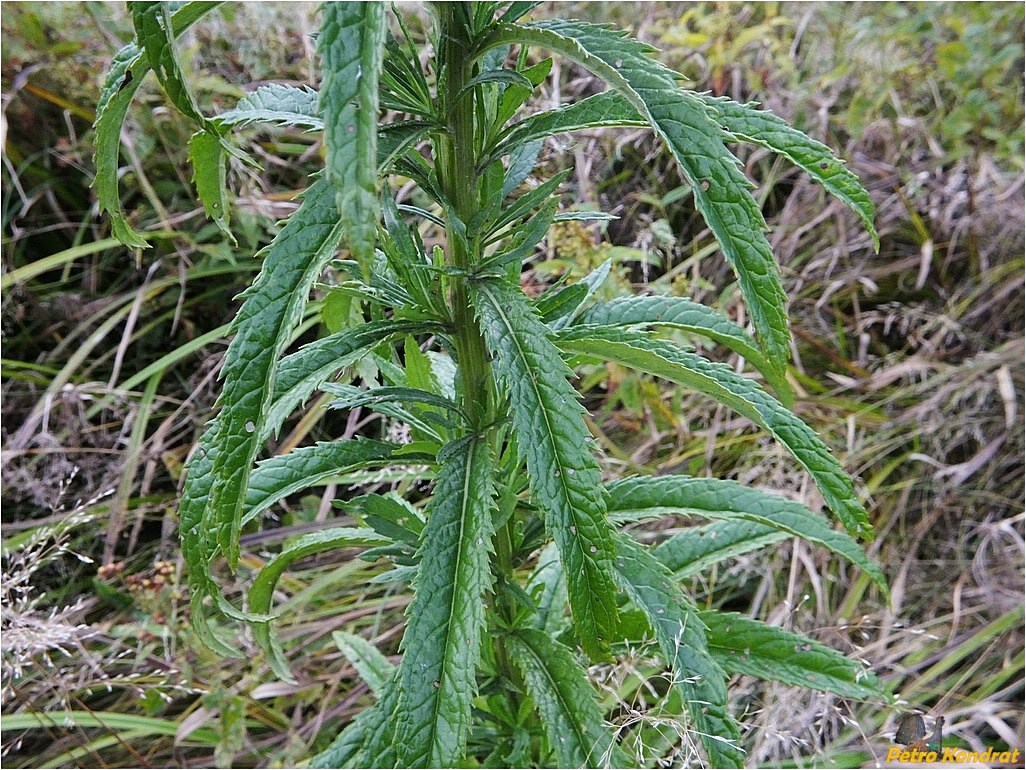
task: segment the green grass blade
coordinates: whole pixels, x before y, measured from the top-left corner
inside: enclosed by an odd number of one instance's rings
[[[616,538],[616,568],[621,585],[636,606],[644,613],[653,629],[660,648],[674,675],[674,683],[680,692],[712,767],[740,767],[744,755],[737,745],[741,734],[728,708],[726,675],[709,653],[704,626],[696,609],[678,588],[668,570],[647,551],[621,532]]]
[[[179,726],[177,722],[166,719],[123,713],[99,711],[70,711],[48,712],[30,712],[6,714],[3,718],[3,726],[5,731],[36,729],[52,730],[57,727],[97,728],[109,730],[130,730],[147,735],[176,736]],[[215,728],[200,727],[189,734],[188,742],[209,746],[215,746],[220,738]]]
[[[523,676],[525,685],[535,704],[551,748],[557,759],[556,766],[568,768],[612,766],[623,766],[621,762],[609,763],[605,756],[614,750],[612,733],[607,729],[597,702],[595,689],[589,683],[586,672],[568,649],[543,632],[534,629],[522,628],[503,640],[510,657]]]
[[[807,638],[741,615],[716,611],[698,613],[707,628],[706,635],[710,651],[727,673],[751,675],[758,678],[859,699],[886,700],[887,696],[877,678],[863,665],[824,645]]]
[[[813,478],[829,507],[851,533],[871,538],[872,530],[865,510],[857,499],[851,480],[816,433],[796,416],[754,383],[738,375],[725,365],[716,364],[667,342],[637,332],[608,327],[574,327],[561,333],[556,343],[566,352],[608,360],[684,385],[704,394],[727,406],[766,430],[785,446]]]
[[[108,249],[118,247],[121,242],[117,239],[109,238],[78,245],[36,260],[3,274],[0,278],[0,290],[6,291],[17,284],[26,282],[39,275],[71,263],[81,257],[98,253]],[[148,245],[143,240],[143,247]]]
[[[248,594],[250,609],[254,614],[265,615],[270,612],[273,592],[282,574],[297,560],[315,554],[344,547],[388,545],[391,541],[368,529],[356,528],[334,528],[301,536],[284,547],[282,551],[265,565],[254,581]],[[295,683],[280,641],[270,620],[262,620],[251,623],[254,637],[265,652],[269,664],[276,675],[284,681]]]
[[[472,702],[477,690],[476,672],[481,650],[481,637],[485,622],[485,595],[490,591],[492,579],[490,564],[495,467],[488,441],[472,437],[448,445],[439,475],[419,553],[420,563],[402,647],[403,659],[399,669],[399,698],[396,719],[399,763],[405,767],[446,767],[458,765],[463,758],[470,729]]]
[[[581,643],[590,655],[600,655],[615,631],[617,615],[612,569],[612,534],[600,488],[599,469],[589,447],[589,437],[576,391],[565,378],[571,373],[550,340],[549,330],[542,324],[519,289],[492,279],[472,283],[472,299],[493,363],[494,374],[510,393],[513,425],[518,435],[518,450],[526,460],[532,497],[545,514],[546,526],[558,544],[567,576],[572,612]]]
[[[378,2],[337,2],[325,4],[322,9],[323,19],[317,48],[322,58],[323,84],[320,97],[325,123],[325,142],[327,150],[326,179],[334,189],[349,243],[356,260],[361,264],[366,281],[373,261],[379,210],[377,189],[377,150],[378,88],[387,32],[386,5]]]

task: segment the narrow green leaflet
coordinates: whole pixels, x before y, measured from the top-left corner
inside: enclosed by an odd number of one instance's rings
[[[595,691],[588,681],[587,674],[568,649],[551,638],[547,633],[535,629],[521,628],[503,640],[512,661],[522,673],[526,687],[541,717],[542,725],[558,761],[556,766],[567,768],[625,766],[619,762],[610,762],[609,757],[615,749],[611,732],[607,729],[597,702]]]
[[[741,172],[738,161],[723,144],[729,137],[715,120],[715,114],[696,95],[677,86],[678,75],[646,55],[655,49],[607,28],[574,21],[546,20],[520,26],[500,25],[489,42],[490,46],[517,42],[537,45],[557,52],[594,73],[619,91],[666,142],[694,191],[695,202],[738,277],[741,290],[768,361],[782,378],[789,355],[789,334],[784,293],[777,266],[765,234],[766,227],[760,208],[751,193],[752,184]]]
[[[857,214],[872,237],[875,249],[879,252],[879,239],[874,224],[875,207],[869,195],[855,174],[846,168],[844,162],[833,155],[829,147],[809,137],[770,112],[757,109],[754,104],[742,105],[726,97],[715,97],[709,94],[695,94],[718,115],[717,119],[729,133],[738,140],[762,146],[783,156],[802,169],[834,196]]]
[[[621,586],[636,606],[644,613],[653,629],[660,648],[674,675],[674,684],[680,692],[712,767],[741,767],[743,753],[738,746],[740,735],[737,725],[729,712],[725,673],[710,655],[704,625],[695,607],[682,593],[667,569],[647,551],[623,533],[618,533],[615,539],[617,553],[616,568]]]
[[[115,56],[99,96],[95,124],[95,164],[96,172],[93,184],[96,189],[100,210],[110,216],[114,236],[125,245],[134,248],[148,248],[148,242],[130,226],[122,213],[118,189],[121,131],[129,107],[149,68],[149,62],[139,46],[133,41],[121,49]],[[189,2],[172,13],[171,20],[174,36],[180,35],[208,12],[217,8],[222,3],[208,2]]]
[[[242,523],[249,522],[283,498],[300,490],[319,485],[326,480],[357,468],[384,464],[390,460],[398,445],[363,438],[319,443],[296,449],[286,454],[272,457],[259,463],[251,475],[245,501]]]
[[[346,367],[352,365],[371,352],[376,346],[410,334],[436,333],[439,328],[431,323],[387,321],[374,321],[353,329],[345,329],[335,334],[321,338],[280,360],[274,386],[274,398],[266,413],[261,441],[278,431],[285,419],[323,383]]]
[[[146,59],[168,97],[177,109],[196,123],[202,130],[190,141],[190,159],[193,163],[195,187],[206,212],[234,244],[235,240],[228,228],[227,211],[226,166],[229,147],[223,140],[216,124],[203,115],[185,80],[175,43],[174,24],[171,13],[171,4],[166,2],[130,2],[137,41],[142,48]]]
[[[286,346],[307,302],[311,285],[334,253],[342,235],[331,189],[322,180],[307,189],[303,203],[265,251],[263,268],[253,284],[239,296],[245,300],[231,326],[236,333],[227,351],[222,371],[223,384],[219,402],[221,406],[218,452],[214,455],[204,521],[217,530],[217,545],[234,570],[239,556],[238,538],[248,478],[264,432],[263,426],[274,392],[274,380],[279,355]]]
[[[333,2],[322,6],[323,19],[318,42],[318,50],[322,58],[323,85],[320,93],[325,126],[327,180],[336,192],[336,199],[351,250],[368,278],[374,254],[379,208],[377,188],[377,151],[378,87],[387,33],[386,5],[379,2]]]
[[[173,25],[169,3],[159,2],[129,2],[137,41],[145,53],[150,69],[154,71],[165,92],[177,109],[203,127],[207,123],[185,81],[174,40]]]
[[[253,582],[248,595],[251,612],[265,615],[270,612],[273,593],[280,577],[296,560],[318,553],[343,547],[388,545],[391,541],[368,529],[340,527],[303,535],[291,542],[276,556],[265,565]],[[295,683],[280,641],[270,620],[251,623],[255,639],[264,650],[271,668],[278,677],[285,681]]]
[[[272,83],[261,86],[240,100],[234,109],[229,110],[217,116],[216,120],[225,125],[242,126],[257,122],[264,123],[272,123],[280,127],[295,126],[311,130],[318,130],[324,127],[318,104],[318,93],[306,86],[300,87]]]
[[[698,613],[707,628],[706,634],[710,652],[730,674],[743,674],[799,687],[808,688],[856,699],[886,700],[887,696],[876,676],[863,665],[822,644],[807,638],[741,615],[716,611]]]
[[[865,510],[857,499],[851,480],[816,433],[775,399],[752,382],[738,375],[725,365],[714,363],[665,341],[634,331],[598,326],[582,326],[563,331],[557,339],[558,346],[566,352],[613,361],[694,389],[727,406],[766,430],[785,446],[813,478],[829,507],[851,533],[870,538],[873,532]]]
[[[882,590],[887,591],[887,581],[881,570],[848,535],[832,528],[829,522],[798,503],[727,480],[678,476],[633,477],[612,482],[607,487],[609,494],[608,509],[623,513],[659,512],[664,515],[692,515],[721,520],[744,520],[771,527],[824,547],[841,556],[867,573]]]
[[[381,698],[395,674],[396,667],[372,644],[361,636],[341,631],[334,631],[331,636],[336,645],[354,667],[359,675],[377,697]]]
[[[473,436],[455,442],[442,450],[443,459],[419,553],[420,560],[407,627],[402,644],[403,658],[399,668],[399,701],[396,715],[398,758],[402,767],[456,767],[463,759],[470,729],[472,702],[477,690],[476,672],[481,648],[481,637],[485,622],[485,595],[490,591],[492,579],[490,561],[495,471],[494,460],[487,440]]]
[[[721,563],[728,559],[754,551],[789,538],[790,534],[776,527],[757,523],[744,519],[720,519],[701,526],[687,528],[684,532],[674,535],[658,545],[652,551],[653,555],[669,569],[678,580]]]
[[[551,136],[594,128],[607,127],[639,126],[646,127],[651,125],[616,91],[607,91],[558,108],[534,114],[513,125],[500,137],[496,147],[489,154],[496,157],[504,155],[521,145]]]
[[[586,310],[580,317],[580,324],[613,325],[636,325],[669,326],[707,337],[722,344],[745,358],[765,376],[776,392],[789,399],[790,389],[785,379],[779,377],[756,344],[742,328],[710,307],[682,297],[654,296],[621,297],[608,302],[597,303]]]
[[[206,131],[199,131],[190,140],[189,155],[194,171],[193,181],[207,216],[213,220],[221,231],[235,243],[234,237],[230,231],[228,218],[229,208],[226,183],[226,175],[228,158],[224,143],[219,136]]]
[[[616,630],[617,611],[612,573],[612,529],[606,518],[598,466],[590,450],[588,431],[581,417],[583,410],[567,377],[571,373],[550,340],[549,330],[542,324],[519,289],[496,280],[483,280],[471,283],[471,298],[493,361],[494,374],[511,394],[511,409],[519,453],[528,465],[530,489],[535,503],[544,511],[547,528],[558,544],[567,579],[572,612],[581,643],[590,656],[600,655]]]

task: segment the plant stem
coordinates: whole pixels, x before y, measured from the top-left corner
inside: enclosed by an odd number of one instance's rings
[[[448,134],[440,140],[440,181],[446,196],[460,222],[467,224],[478,209],[477,177],[474,173],[476,158],[474,143],[474,98],[469,92],[457,100],[457,96],[472,76],[471,42],[465,16],[467,9],[463,3],[448,2],[441,4],[441,35],[444,42],[445,91],[443,107],[448,117]],[[457,359],[461,381],[461,405],[469,418],[472,428],[479,429],[489,421],[490,382],[487,351],[469,301],[465,275],[454,275],[450,285],[450,300],[453,313]],[[451,221],[447,223],[447,239],[451,266],[469,272],[480,260],[480,240],[468,232],[463,239],[456,233],[456,224]]]

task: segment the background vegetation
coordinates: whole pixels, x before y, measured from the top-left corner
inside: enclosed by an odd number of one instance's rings
[[[745,558],[689,587],[698,602],[757,615],[868,661],[910,708],[946,717],[951,742],[971,748],[1023,745],[1024,583],[1023,10],[1022,4],[607,4],[559,3],[557,13],[631,27],[700,89],[762,103],[845,156],[874,196],[883,246],[878,256],[849,214],[810,182],[759,150],[743,155],[767,217],[791,301],[797,412],[818,430],[857,477],[879,535],[872,548],[894,587],[891,607],[876,604],[865,577],[797,543]],[[180,583],[175,514],[180,466],[210,413],[233,300],[259,267],[251,257],[267,241],[322,151],[317,134],[252,131],[249,141],[265,170],[233,169],[235,248],[204,218],[186,174],[187,127],[148,82],[123,138],[123,195],[137,227],[151,232],[153,248],[142,254],[116,246],[90,192],[93,111],[108,58],[132,34],[119,4],[10,4],[3,17],[3,761],[13,766],[291,766],[325,744],[371,697],[332,632],[353,633],[394,654],[408,598],[374,582],[382,563],[305,561],[286,576],[283,633],[302,654],[292,660],[298,686],[275,681],[262,658],[222,662],[192,638]],[[695,297],[745,321],[737,293],[666,152],[645,132],[619,131],[548,143],[548,169],[574,167],[566,207],[599,208],[621,217],[603,230],[566,222],[523,278],[527,287],[551,283],[570,266],[615,261],[610,294],[633,283]],[[584,371],[589,406],[609,476],[632,469],[736,478],[818,507],[815,492],[770,441],[704,400],[608,365]],[[900,711],[741,678],[732,689],[752,764],[853,766],[883,758]],[[233,106],[247,84],[271,80],[316,84],[313,4],[230,4],[186,36],[182,55],[209,113]],[[381,476],[289,500],[261,532],[245,534],[241,582],[282,539],[337,515],[331,502],[398,484]],[[400,432],[402,427],[314,407],[279,439],[277,451],[328,436]],[[641,649],[631,667],[592,669],[620,721],[649,718],[635,682],[657,679]],[[591,77],[563,64],[546,83],[552,105],[595,92]],[[344,309],[327,302],[306,328],[335,323]],[[654,540],[687,525],[668,520],[650,528]]]

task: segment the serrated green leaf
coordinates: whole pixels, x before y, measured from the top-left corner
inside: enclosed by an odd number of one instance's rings
[[[399,670],[399,698],[396,716],[399,763],[405,767],[448,767],[457,765],[463,758],[470,729],[472,700],[477,690],[476,670],[481,650],[481,637],[485,622],[485,596],[491,589],[490,560],[495,473],[494,461],[488,441],[475,436],[450,445],[440,469],[419,553],[420,561],[407,627],[402,644],[403,658]]]
[[[352,365],[373,351],[376,346],[387,343],[406,335],[438,332],[438,327],[432,324],[417,322],[375,321],[353,329],[347,329],[316,341],[283,358],[278,367],[273,401],[267,411],[261,441],[276,432],[292,411],[303,402],[323,383],[344,368]]]
[[[236,334],[227,351],[221,375],[223,379],[217,446],[208,480],[194,491],[196,500],[206,508],[202,519],[217,531],[216,544],[234,570],[238,557],[238,539],[248,478],[264,432],[264,423],[272,400],[278,357],[290,340],[293,329],[300,319],[312,285],[322,268],[333,255],[341,236],[341,229],[333,202],[333,191],[320,180],[309,188],[302,204],[267,249],[262,270],[254,282],[241,296],[245,300],[232,324]],[[186,480],[186,486],[202,483],[194,478]]]
[[[509,237],[511,248],[486,259],[482,261],[479,269],[484,271],[494,267],[523,262],[533,254],[536,246],[547,234],[558,206],[558,199],[550,198],[542,207],[523,224],[513,230]]]
[[[345,508],[379,533],[396,541],[405,542],[414,547],[419,545],[424,526],[420,513],[409,503],[394,492],[386,495],[372,494],[360,496],[346,503]]]
[[[738,614],[715,611],[707,611],[699,613],[707,628],[706,634],[710,652],[730,674],[741,674],[858,699],[886,700],[886,695],[875,675],[863,665],[822,644],[802,636]]]
[[[621,532],[615,538],[617,554],[615,564],[621,585],[632,601],[646,616],[653,629],[663,655],[673,671],[675,685],[679,691],[712,767],[742,767],[743,753],[739,747],[740,732],[728,708],[726,675],[710,654],[704,625],[697,610],[680,590],[667,569],[647,551]]]
[[[616,91],[606,91],[555,109],[536,113],[512,125],[500,138],[490,156],[501,156],[511,152],[513,148],[551,136],[602,127],[649,126],[649,124],[628,101]]]
[[[855,493],[851,480],[816,433],[796,416],[754,383],[738,375],[726,365],[716,364],[665,341],[638,332],[599,326],[582,326],[564,330],[557,339],[558,346],[565,351],[616,362],[692,388],[727,406],[766,430],[785,446],[812,477],[829,507],[851,533],[872,538],[872,529],[865,511]]]
[[[131,12],[137,40],[145,55],[150,69],[154,71],[165,92],[176,108],[199,125],[204,127],[207,120],[200,110],[185,80],[174,41],[174,27],[169,3],[159,2],[129,2],[129,8]]]
[[[335,190],[350,249],[368,279],[373,259],[379,208],[377,188],[377,129],[379,84],[387,33],[386,6],[378,2],[336,2],[322,5],[323,20],[317,43],[322,59],[322,75],[321,104],[325,120],[326,178]]]
[[[791,398],[791,390],[785,378],[779,377],[775,368],[771,366],[755,342],[742,328],[713,309],[686,298],[669,296],[636,296],[618,298],[608,302],[596,304],[586,310],[580,317],[580,324],[613,325],[669,326],[704,336],[718,342],[742,356],[765,376],[774,389],[787,405]]]
[[[845,533],[834,530],[826,519],[815,514],[800,504],[729,480],[675,476],[663,476],[654,478],[634,477],[609,483],[609,510],[621,513],[659,512],[663,515],[693,515],[711,519],[732,520],[740,519],[771,527],[821,546],[841,556],[867,573],[882,590],[887,591],[886,579],[879,567],[867,557],[861,547]]]
[[[344,547],[386,545],[391,541],[368,529],[338,527],[300,536],[285,546],[282,551],[265,565],[255,579],[248,595],[251,612],[266,614],[270,612],[273,593],[280,577],[296,560],[315,554]],[[295,683],[280,640],[270,620],[251,623],[255,639],[261,646],[274,673],[282,680]]]
[[[303,489],[319,485],[323,481],[353,469],[383,464],[390,460],[398,445],[361,438],[356,439],[321,442],[294,450],[287,454],[274,456],[258,464],[249,479],[242,522],[247,523],[287,496]]]
[[[543,632],[534,629],[520,628],[503,640],[510,657],[523,676],[524,682],[541,718],[543,728],[560,767],[570,768],[612,766],[626,766],[621,762],[610,762],[609,757],[616,747],[612,731],[606,729],[596,698],[596,692],[588,681],[587,674],[568,649]]]
[[[457,404],[445,397],[421,389],[400,387],[385,387],[366,389],[338,384],[326,383],[320,387],[325,392],[340,396],[340,400],[332,403],[331,408],[351,409],[368,405],[375,407],[379,404],[391,401],[406,403],[418,403],[441,408],[458,414],[462,413]]]
[[[508,166],[505,175],[502,188],[502,197],[506,199],[531,174],[536,166],[543,146],[541,141],[521,144],[511,150]]]
[[[536,305],[544,320],[555,332],[575,321],[581,308],[593,295],[605,280],[611,270],[612,260],[608,259],[577,283],[559,291],[547,300],[545,295],[539,299]]]
[[[574,21],[548,20],[521,26],[501,25],[488,42],[490,46],[515,42],[537,45],[557,52],[589,70],[618,90],[661,136],[677,160],[687,181],[693,186],[695,202],[735,272],[749,312],[768,362],[782,378],[789,358],[789,335],[784,293],[777,266],[765,234],[766,226],[760,208],[751,193],[752,183],[741,173],[738,161],[723,144],[727,136],[707,106],[691,92],[681,89],[676,82],[680,76],[646,55],[655,50],[608,28]]]
[[[879,238],[874,225],[875,205],[856,175],[846,168],[844,162],[833,155],[829,147],[813,139],[770,112],[757,109],[755,104],[740,104],[726,97],[715,97],[710,94],[695,94],[716,113],[723,128],[738,140],[764,147],[785,157],[808,174],[831,194],[857,214],[872,237],[875,250],[879,251]]]
[[[340,631],[333,631],[331,637],[339,649],[353,665],[359,675],[375,695],[380,698],[395,674],[396,667],[373,645],[361,636]]]
[[[558,549],[554,543],[549,543],[542,550],[538,558],[535,570],[527,584],[526,591],[536,598],[537,610],[533,619],[534,627],[555,637],[569,624],[565,614],[565,609],[568,599],[567,595],[566,578],[559,560]]]
[[[106,212],[111,219],[113,235],[125,245],[132,248],[148,248],[148,242],[129,225],[122,212],[118,190],[121,132],[128,109],[149,68],[148,60],[139,46],[133,41],[118,51],[113,60],[99,96],[95,123],[95,152],[94,161],[96,173],[93,181],[101,213]],[[190,2],[177,9],[171,17],[174,36],[180,35],[207,13],[219,7],[220,2]]]
[[[194,171],[193,182],[206,214],[233,243],[237,243],[229,228],[229,206],[226,186],[227,152],[220,137],[206,131],[200,131],[193,135],[189,148],[189,155]]]
[[[738,519],[734,520],[718,520],[702,526],[692,527],[664,541],[653,549],[653,555],[671,571],[677,580],[722,563],[727,559],[742,555],[789,538],[790,534],[775,527],[756,523],[749,520]]]
[[[615,634],[617,612],[611,571],[612,549],[612,529],[606,517],[598,466],[590,450],[588,431],[581,417],[583,411],[575,391],[565,377],[570,373],[549,338],[549,331],[534,314],[521,290],[495,280],[483,280],[471,283],[471,299],[492,358],[495,376],[511,395],[511,409],[519,456],[527,462],[531,495],[544,514],[547,528],[557,542],[568,580],[571,608],[580,640],[589,655],[602,655],[606,644]]]
[[[316,91],[306,86],[298,87],[274,83],[261,86],[241,99],[234,108],[219,115],[215,119],[225,125],[242,126],[257,122],[274,124],[280,127],[296,126],[311,130],[323,129],[323,122],[318,104],[319,95]]]

